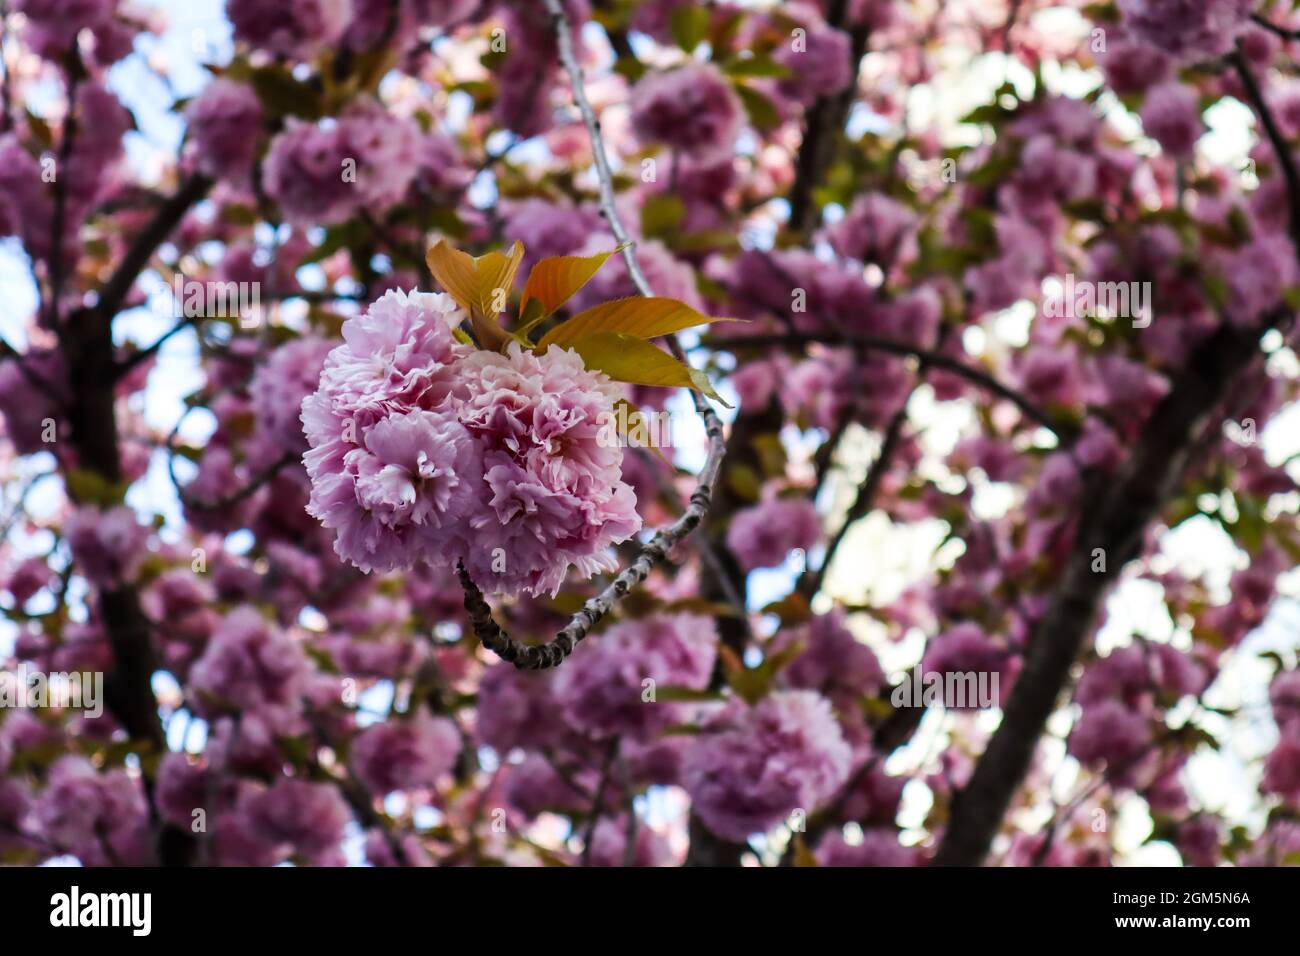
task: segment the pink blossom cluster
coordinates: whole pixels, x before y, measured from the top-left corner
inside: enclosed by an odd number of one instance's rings
[[[820,542],[822,535],[821,521],[813,503],[805,498],[774,497],[736,513],[728,530],[727,545],[746,571],[761,567],[776,567],[783,563],[792,550],[801,549],[805,555]]]
[[[1248,17],[1258,0],[1118,0],[1126,27],[1139,39],[1180,59],[1188,61],[1204,60],[1226,53],[1246,24]]]
[[[92,37],[94,60],[102,65],[110,65],[131,52],[135,29],[128,23],[116,18],[117,0],[17,0],[13,9],[26,16],[25,40],[41,55],[53,62],[61,62],[76,44],[78,36],[84,29]]]
[[[235,39],[271,53],[287,57],[308,59],[337,43],[352,19],[354,0],[288,0],[282,3],[266,3],[261,0],[227,0],[226,12],[234,28]]]
[[[630,101],[631,122],[638,136],[647,143],[657,143],[698,160],[729,156],[740,128],[742,110],[739,98],[724,76],[714,66],[693,63],[665,72],[648,72],[632,89]]]
[[[554,689],[569,725],[598,737],[625,735],[643,739],[653,731],[681,719],[680,709],[670,702],[657,700],[658,688],[705,689],[713,672],[717,639],[715,627],[711,619],[688,614],[654,616],[620,623],[577,651],[559,674]]]
[[[419,171],[423,136],[415,121],[396,116],[372,102],[362,102],[330,122],[318,124],[292,118],[271,143],[263,169],[266,190],[291,222],[332,224],[343,221],[361,209],[385,209],[400,201]]]
[[[775,691],[752,708],[731,707],[703,731],[696,746],[688,752],[683,770],[685,785],[692,798],[694,810],[714,834],[737,841],[767,830],[801,811],[807,816],[828,802],[846,781],[850,771],[851,752],[829,703],[815,692],[805,690]]]
[[[218,76],[185,108],[198,168],[208,175],[242,185],[248,182],[259,146],[263,114],[261,102],[249,86]]]
[[[577,353],[555,347],[538,356],[512,344],[507,354],[477,351],[457,343],[452,334],[464,315],[448,296],[390,291],[343,327],[344,344],[328,355],[318,391],[304,401],[302,418],[310,448],[304,459],[312,482],[309,511],[337,534],[335,552],[363,570],[396,570],[422,563],[449,568],[462,561],[479,586],[494,592],[556,593],[571,565],[584,578],[615,567],[609,546],[634,534],[641,527],[632,490],[621,478],[622,449],[605,438],[602,428],[621,392],[602,375],[587,371]]]

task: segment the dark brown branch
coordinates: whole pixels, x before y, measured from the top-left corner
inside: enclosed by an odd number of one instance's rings
[[[857,79],[861,60],[866,53],[869,40],[869,29],[860,23],[849,30],[852,81],[846,89],[838,93],[818,98],[806,111],[803,136],[795,166],[795,178],[788,197],[790,210],[787,229],[798,235],[807,235],[815,227],[818,213],[813,194],[830,160],[836,139],[841,136],[857,91]],[[849,0],[832,0],[827,16],[828,25],[838,29],[843,28],[848,16]]]
[[[1294,242],[1300,243],[1300,175],[1297,171],[1290,145],[1278,126],[1265,101],[1261,90],[1243,55],[1237,50],[1230,58],[1244,87],[1251,105],[1259,118],[1277,158],[1286,184],[1289,203],[1289,232]]]
[[[808,598],[817,594],[841,544],[852,526],[870,511],[901,439],[907,416],[907,404],[906,399],[892,417],[886,428],[879,451],[858,489],[841,525],[828,543],[822,560],[817,570],[805,569],[796,584],[796,591]]]
[[[1300,39],[1300,30],[1285,27],[1275,23],[1258,13],[1254,13],[1249,17],[1253,22],[1264,29],[1288,41]]]
[[[159,246],[165,241],[192,206],[201,200],[213,185],[212,180],[200,174],[192,174],[181,184],[176,193],[166,200],[134,240],[116,269],[100,290],[94,309],[109,321],[120,311],[129,291]]]

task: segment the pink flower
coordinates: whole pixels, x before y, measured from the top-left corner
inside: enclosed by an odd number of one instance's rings
[[[1269,754],[1265,761],[1264,774],[1261,789],[1266,792],[1277,794],[1287,803],[1300,808],[1300,734],[1292,724],[1283,732],[1276,746]]]
[[[1172,59],[1166,53],[1142,43],[1133,42],[1127,39],[1108,38],[1107,50],[1097,52],[1097,60],[1105,75],[1108,86],[1118,94],[1140,92],[1167,79],[1172,71]]]
[[[763,567],[775,567],[782,564],[791,550],[798,548],[806,553],[820,542],[822,535],[821,523],[814,504],[806,498],[773,498],[757,505],[741,510],[734,515],[728,529],[727,544],[745,571]]]
[[[587,371],[576,352],[553,347],[539,357],[512,344],[507,355],[477,350],[459,363],[455,399],[460,420],[474,436],[482,455],[484,488],[466,532],[465,565],[479,586],[509,593],[557,593],[570,565],[584,578],[617,567],[609,548],[633,535],[641,526],[632,489],[621,480],[622,448],[605,437],[604,428],[622,391],[602,374]]]
[[[352,749],[352,763],[360,780],[376,795],[383,795],[396,790],[408,790],[432,786],[442,775],[451,771],[460,752],[461,739],[454,723],[446,718],[432,716],[421,709],[414,717],[404,720],[394,718],[368,727],[357,736]]]
[[[355,162],[339,125],[323,127],[290,116],[284,129],[273,139],[263,164],[264,186],[268,195],[275,199],[287,219],[305,226],[317,222],[328,225],[346,220],[355,209],[358,197],[355,185],[344,179],[349,159]]]
[[[993,675],[997,677],[997,694],[1004,698],[1009,690],[1009,685],[1018,668],[1005,647],[987,634],[974,622],[962,622],[930,640],[921,664],[924,672],[946,675],[950,674],[973,675],[977,677],[976,688],[986,681],[991,694]],[[965,693],[973,686],[968,682],[953,685],[956,690]],[[970,709],[984,702],[967,700],[964,709]],[[956,708],[960,702],[950,700],[945,702],[949,706]]]
[[[275,3],[267,3],[263,0],[227,0],[226,13],[234,27],[235,39],[291,59],[311,59],[319,52],[333,45],[341,38],[353,14],[353,0],[285,0]]]
[[[307,669],[306,659],[298,643],[270,623],[251,607],[240,607],[229,613],[213,634],[207,648],[191,670],[190,685],[199,697],[219,706],[211,708],[217,712],[225,709],[248,710],[268,706],[297,707]]]
[[[129,52],[129,32],[125,27],[114,22],[116,0],[17,0],[13,8],[26,16],[26,39],[40,54],[53,62],[58,62],[75,44],[78,34],[83,30],[91,30],[96,36],[96,60],[105,65],[114,61]]]
[[[1300,669],[1280,672],[1272,682],[1269,689],[1269,697],[1275,721],[1280,729],[1300,730]]]
[[[521,671],[509,664],[499,663],[486,669],[479,683],[476,711],[477,739],[497,750],[503,757],[515,748],[536,748],[555,743],[563,734],[564,726],[559,717],[559,705],[553,691],[555,671]]]
[[[263,114],[261,103],[250,87],[218,76],[186,107],[186,117],[194,144],[198,168],[210,176],[230,180],[237,185],[246,184],[259,145]]]
[[[602,817],[593,829],[590,865],[601,867],[620,867],[627,865],[638,867],[663,867],[676,865],[676,857],[667,838],[641,821],[637,821],[633,849],[629,858],[626,853],[628,826],[626,817]]]
[[[92,583],[102,588],[119,587],[133,578],[147,554],[146,546],[150,529],[138,523],[134,511],[123,505],[104,510],[86,506],[75,509],[64,524],[64,532],[80,572]]]
[[[52,442],[58,440],[62,428],[60,404],[67,396],[66,370],[62,353],[57,350],[29,350],[20,358],[0,359],[0,412],[4,417],[5,434],[19,454],[31,454],[50,449]],[[3,192],[5,172],[0,168],[0,226],[3,226],[4,210]],[[6,153],[0,146],[0,166],[4,164]]]
[[[813,617],[806,627],[786,632],[778,636],[774,649],[799,641],[803,642],[803,650],[780,671],[780,679],[788,686],[815,690],[834,700],[846,699],[850,701],[879,692],[885,684],[884,674],[872,650],[858,639],[846,625],[843,610],[835,609],[829,613]]]
[[[608,423],[623,392],[603,375],[586,370],[578,353],[554,347],[540,357],[513,344],[506,355],[457,346],[450,332],[464,317],[447,296],[387,293],[361,317],[344,323],[344,344],[328,355],[317,392],[304,400],[302,418],[310,448],[304,458],[312,485],[308,511],[336,533],[335,552],[365,571],[409,568],[419,561],[446,568],[462,561],[481,588],[509,593],[556,593],[571,565],[585,578],[616,566],[608,548],[640,530],[633,491],[621,478],[622,448],[608,439]]]
[[[1175,842],[1186,865],[1207,867],[1217,865],[1221,857],[1221,839],[1220,828],[1214,816],[1207,814],[1200,814],[1178,825]]]
[[[144,862],[147,854],[148,808],[138,782],[121,769],[99,772],[82,756],[66,756],[56,761],[50,769],[46,786],[33,807],[32,817],[37,832],[48,842],[78,856],[85,865],[130,865]]]
[[[634,86],[630,98],[632,128],[643,141],[660,143],[699,160],[730,155],[741,124],[741,104],[730,84],[714,66],[697,63],[691,63],[668,72],[649,72]]]
[[[185,753],[169,752],[163,758],[159,766],[156,788],[156,799],[160,816],[177,826],[188,830],[193,826],[195,819],[194,810],[201,809],[206,811],[215,794],[210,792],[210,779],[206,770],[192,763]]]
[[[589,788],[598,785],[598,775],[593,769],[561,774],[541,754],[529,753],[521,763],[507,766],[503,793],[509,805],[530,819],[545,811],[590,810]]]
[[[1124,25],[1138,39],[1162,50],[1183,61],[1205,60],[1224,54],[1231,49],[1237,35],[1247,24],[1247,19],[1257,0],[1118,0]]]
[[[31,557],[18,564],[3,582],[3,588],[11,594],[16,606],[20,608],[33,596],[43,588],[53,583],[55,575],[44,557]]]
[[[256,431],[272,461],[285,454],[299,455],[307,450],[308,445],[303,433],[300,410],[304,398],[316,390],[326,357],[336,343],[316,336],[307,336],[289,341],[277,348],[255,372],[249,386]]]
[[[1132,780],[1135,771],[1150,743],[1151,733],[1147,717],[1112,699],[1085,706],[1081,715],[1070,736],[1068,749],[1082,764],[1094,766],[1103,764],[1116,783]]]
[[[711,619],[688,614],[658,615],[623,622],[585,643],[557,675],[554,691],[568,723],[597,737],[629,735],[644,739],[653,731],[680,719],[680,707],[647,696],[647,680],[651,689],[678,687],[699,690],[708,686],[716,655],[717,635]]]
[[[817,99],[843,90],[853,79],[855,73],[849,35],[822,22],[817,21],[805,26],[803,35],[788,38],[777,49],[773,59],[791,72],[791,76],[780,78],[777,89],[783,95],[807,106]]]
[[[248,832],[257,839],[276,846],[288,845],[295,852],[309,858],[321,856],[336,848],[353,816],[348,806],[336,787],[327,783],[314,783],[294,778],[280,777],[269,788],[242,801],[241,808],[246,815]]]
[[[339,117],[338,123],[349,155],[356,163],[357,208],[386,209],[400,201],[419,171],[423,159],[424,135],[414,120],[391,113],[375,100],[363,100]]]
[[[872,828],[863,831],[861,842],[850,845],[839,830],[827,835],[818,846],[815,856],[819,865],[826,867],[909,867],[919,864],[917,849],[899,845],[897,831],[889,828]]]
[[[857,197],[843,219],[829,230],[831,244],[840,255],[872,262],[893,264],[916,217],[910,208],[885,194],[872,192]]]
[[[810,690],[775,692],[753,708],[738,708],[723,715],[715,726],[705,730],[688,753],[683,770],[684,783],[693,801],[693,810],[710,830],[727,840],[742,841],[754,833],[765,832],[798,810],[809,814],[830,800],[849,776],[851,753],[827,700]]]
[[[303,225],[340,223],[362,207],[384,210],[401,200],[419,170],[422,135],[417,125],[411,120],[391,114],[375,101],[362,101],[329,125],[309,124],[291,117],[284,130],[273,139],[264,163],[265,186],[269,195],[277,201],[289,221]]]
[[[1145,102],[1141,111],[1141,118],[1146,132],[1159,143],[1167,154],[1181,158],[1190,157],[1197,140],[1204,129],[1196,90],[1178,82],[1169,82],[1151,88],[1147,93]]]
[[[1228,285],[1226,308],[1228,320],[1236,326],[1248,326],[1257,322],[1265,311],[1278,305],[1284,290],[1296,281],[1297,272],[1296,257],[1293,244],[1286,235],[1275,234],[1262,236],[1224,257],[1222,273]]]
[[[469,434],[450,412],[415,411],[387,416],[365,432],[362,446],[345,453],[342,471],[314,483],[308,511],[337,532],[335,551],[364,571],[407,568],[422,558],[439,556],[444,564],[464,546],[459,538],[468,515],[475,506],[475,489],[481,481],[477,452]]]

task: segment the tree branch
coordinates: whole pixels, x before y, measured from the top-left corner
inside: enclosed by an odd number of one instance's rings
[[[196,173],[188,177],[173,195],[160,206],[153,217],[136,237],[116,269],[100,290],[95,308],[109,322],[121,308],[129,291],[157,249],[171,233],[191,207],[204,197],[213,184],[212,179]]]
[[[849,30],[852,82],[846,89],[835,94],[820,97],[807,109],[803,136],[796,162],[795,178],[788,197],[790,211],[787,228],[797,235],[807,235],[816,224],[817,208],[813,198],[814,189],[830,159],[830,149],[836,136],[841,134],[857,91],[857,79],[862,58],[866,52],[870,35],[867,27],[860,24]],[[832,0],[826,19],[829,26],[841,30],[847,20],[850,4],[847,0]]]

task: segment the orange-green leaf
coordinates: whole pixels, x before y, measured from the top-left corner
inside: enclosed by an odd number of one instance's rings
[[[427,252],[426,261],[434,278],[466,311],[479,314],[492,320],[503,310],[509,296],[524,251],[521,243],[516,242],[507,255],[494,251],[477,258],[472,257],[441,240]]]
[[[709,397],[726,405],[703,373],[684,364],[671,355],[642,338],[622,332],[597,332],[582,338],[571,346],[582,358],[587,368],[601,371],[616,381],[650,386],[681,387],[696,389]]]
[[[540,341],[537,350],[542,353],[551,343],[568,347],[585,337],[598,332],[618,333],[648,340],[698,325],[731,320],[706,316],[684,303],[671,298],[634,296],[610,301],[586,310],[550,330]]]
[[[445,240],[441,240],[427,251],[426,261],[433,277],[452,298],[467,312],[472,312],[477,299],[476,263],[473,257],[447,244]]]
[[[571,256],[548,257],[539,261],[530,272],[522,296],[519,314],[527,325],[538,321],[554,312],[586,284],[617,249],[587,257]],[[540,303],[541,312],[530,315],[528,309],[530,302]]]
[[[483,315],[493,321],[505,307],[524,253],[523,244],[516,241],[507,255],[494,251],[486,254],[475,260],[477,280],[478,305]]]

